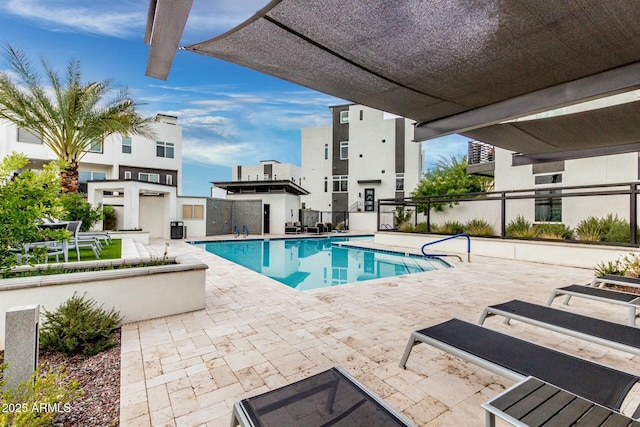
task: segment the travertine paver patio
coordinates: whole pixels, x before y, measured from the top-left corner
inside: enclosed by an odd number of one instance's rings
[[[180,241],[170,241],[169,255],[190,253],[208,264],[206,310],[127,325],[122,328],[121,426],[228,426],[233,403],[242,398],[261,393],[337,365],[341,366],[420,426],[441,426],[484,425],[484,413],[479,405],[509,386],[511,382],[425,345],[416,346],[405,371],[397,366],[411,331],[455,317],[476,322],[485,306],[516,298],[544,304],[552,289],[560,285],[589,282],[592,274],[590,270],[504,260],[474,256],[471,263],[455,263],[455,268],[310,291],[300,292]],[[640,372],[640,363],[627,354],[515,322],[509,327],[496,318],[489,318],[485,325],[625,370]],[[568,310],[625,323],[626,311],[600,303],[578,300]],[[163,255],[165,241],[155,241],[147,248],[152,254]]]

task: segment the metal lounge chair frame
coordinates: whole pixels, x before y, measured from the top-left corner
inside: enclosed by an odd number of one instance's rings
[[[81,225],[82,221],[70,221],[66,229],[72,233],[72,237],[69,243],[69,249],[75,248],[76,251],[77,261],[80,261],[80,247],[87,247],[91,248],[96,258],[99,258],[99,253],[101,249],[101,246],[98,239],[94,237],[87,238],[83,238],[79,236],[79,232]]]
[[[581,358],[504,334],[482,326],[456,319],[452,319],[443,323],[413,332],[410,337],[400,362],[400,367],[404,369],[413,347],[420,343],[425,343],[511,380],[519,381],[529,376],[533,376],[589,400],[619,412],[623,402],[633,386],[640,381],[640,377]]]
[[[478,322],[482,326],[487,317],[497,315],[505,317],[505,324],[509,324],[509,320],[512,319],[598,344],[640,356],[640,329],[634,327],[611,322],[548,307],[517,300],[507,302],[485,308]]]
[[[635,327],[635,323],[640,307],[640,295],[594,287],[574,284],[569,286],[554,289],[546,305],[550,307],[556,297],[564,295],[565,299],[564,304],[567,305],[572,297],[577,297],[624,306],[628,309],[628,324]]]

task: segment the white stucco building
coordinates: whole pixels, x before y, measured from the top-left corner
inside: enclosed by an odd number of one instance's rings
[[[157,139],[150,140],[138,135],[125,136],[121,135],[112,135],[96,143],[82,159],[79,166],[81,191],[87,193],[88,201],[94,205],[101,203],[112,205],[116,209],[118,220],[117,229],[142,229],[149,232],[151,237],[169,237],[169,221],[175,219],[177,214],[177,196],[181,193],[182,179],[182,129],[177,123],[177,117],[157,113],[153,124]],[[29,168],[38,169],[44,164],[57,158],[53,151],[41,143],[38,137],[4,121],[0,126],[0,156],[4,157],[13,151],[23,153],[30,159]]]
[[[350,104],[330,107],[332,114],[332,124],[328,126],[303,128],[301,145],[302,175],[301,186],[309,191],[310,195],[300,196],[303,208],[327,212],[334,224],[340,222],[348,214],[351,230],[376,230],[376,200],[383,198],[407,197],[418,183],[422,175],[423,159],[421,144],[413,142],[413,122],[366,106]]]

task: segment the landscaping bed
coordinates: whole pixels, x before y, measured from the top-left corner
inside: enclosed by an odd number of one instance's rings
[[[79,381],[84,394],[74,400],[71,404],[71,410],[67,413],[60,413],[54,420],[54,425],[60,427],[92,426],[111,427],[119,425],[120,381],[120,332],[118,329],[117,336],[118,345],[94,356],[67,356],[61,353],[40,353],[40,363],[47,361],[47,367],[55,370],[62,365],[69,377]],[[3,351],[0,350],[0,364],[3,359]]]

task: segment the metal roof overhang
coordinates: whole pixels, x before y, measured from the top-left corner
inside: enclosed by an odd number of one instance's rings
[[[310,194],[308,191],[291,181],[287,180],[266,180],[264,181],[237,181],[211,182],[214,186],[233,192],[247,192],[247,191],[258,194],[275,191],[296,195],[306,195]]]
[[[471,135],[472,131],[489,126],[483,141],[512,150],[530,153],[568,151],[624,144],[601,132],[599,138],[590,138],[587,129],[572,129],[559,138],[551,134],[524,135],[511,129],[516,125],[497,125],[503,121],[596,98],[640,88],[640,6],[627,0],[591,0],[554,2],[486,0],[479,2],[448,0],[437,2],[410,0],[399,2],[375,2],[360,0],[328,0],[320,2],[297,0],[275,0],[238,27],[216,38],[188,46],[187,50],[222,59],[345,99],[416,120],[415,140],[425,140],[452,133]],[[633,118],[622,115],[615,126],[636,129]],[[555,128],[572,125],[572,119],[557,119]],[[591,116],[601,123],[605,116],[598,110]]]

